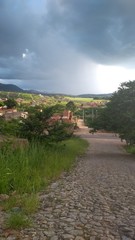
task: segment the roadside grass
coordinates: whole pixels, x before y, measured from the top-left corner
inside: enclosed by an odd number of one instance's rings
[[[132,146],[126,146],[125,148],[128,153],[135,154],[135,145],[130,145]]]
[[[37,194],[33,194],[33,193],[31,194],[27,194],[19,195],[9,196],[9,198],[5,201],[1,201],[1,206],[4,211],[20,211],[26,214],[31,214],[36,212],[39,206],[39,200]]]
[[[24,228],[31,226],[31,222],[30,220],[25,214],[21,213],[11,213],[6,222],[6,227],[9,228],[18,230]]]
[[[5,195],[9,197],[7,199],[1,200],[1,204],[2,210],[9,212],[9,216],[5,223],[7,228],[16,229],[20,229],[31,226],[31,223],[29,219],[29,215],[36,212],[39,207],[39,203],[38,192],[43,189],[52,181],[58,178],[62,172],[70,170],[74,164],[77,157],[83,154],[88,146],[88,142],[84,140],[77,137],[74,137],[70,139],[60,143],[54,144],[50,147],[40,143],[32,143],[22,148],[15,148],[10,144],[5,142],[3,146],[1,146],[0,151],[0,196]]]
[[[32,222],[29,217],[29,215],[34,213],[38,210],[39,204],[39,200],[37,194],[33,194],[27,195],[29,194],[25,194],[21,196],[21,195],[10,196],[6,201],[1,202],[1,205],[2,209],[8,212],[8,217],[5,221],[5,224],[6,228],[15,229],[23,229],[23,228],[32,226]]]
[[[18,194],[31,193],[35,193],[39,191],[43,188],[48,185],[48,183],[56,178],[64,171],[68,171],[72,166],[77,156],[84,153],[88,145],[86,141],[78,138],[74,137],[59,144],[48,147],[43,144],[39,143],[33,143],[28,146],[25,146],[25,148],[20,148],[14,149],[9,145],[6,146],[0,149],[0,194],[9,194],[15,191]]]
[[[31,214],[36,212],[39,206],[39,200],[37,195],[36,194],[32,194],[28,196],[27,195],[26,193],[22,198],[22,207],[25,214]]]

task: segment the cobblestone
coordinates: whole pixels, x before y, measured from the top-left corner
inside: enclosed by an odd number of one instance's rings
[[[1,240],[9,239],[40,240],[121,240],[135,240],[135,158],[125,152],[119,139],[112,135],[114,134],[97,133],[93,135],[83,132],[82,136],[90,142],[90,146],[85,156],[79,159],[77,165],[69,174],[65,174],[45,191],[40,193],[40,197],[41,205],[39,210],[36,214],[32,216],[33,224],[32,228],[21,230],[19,233],[19,238],[13,235],[6,238],[4,236],[4,229],[0,227]],[[4,219],[4,213],[0,213],[2,217]],[[0,222],[2,225],[2,219]]]

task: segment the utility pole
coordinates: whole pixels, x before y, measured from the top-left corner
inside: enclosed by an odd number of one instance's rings
[[[83,107],[83,121],[85,121],[85,112]]]
[[[92,107],[92,123],[94,119],[94,109]]]

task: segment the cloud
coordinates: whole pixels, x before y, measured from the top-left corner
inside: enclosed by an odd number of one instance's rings
[[[0,40],[0,78],[18,82],[23,88],[34,88],[43,89],[47,91],[68,92],[77,93],[82,92],[96,92],[97,86],[99,79],[96,79],[96,73],[99,64],[104,65],[114,65],[125,66],[129,68],[134,68],[135,52],[135,33],[134,28],[135,16],[134,12],[135,8],[135,0],[115,0],[111,1],[105,0],[42,0],[16,0],[13,5],[13,0],[0,0],[0,31],[1,35]]]
[[[53,29],[61,29],[62,33],[69,42],[79,51],[87,55],[94,60],[101,63],[108,64],[118,63],[126,61],[132,57],[134,57],[135,51],[135,36],[134,27],[135,17],[134,13],[135,7],[135,2],[132,0],[127,1],[125,0],[115,0],[111,1],[105,0],[76,0],[72,1],[72,0],[67,1],[49,0],[48,5],[49,13],[48,20],[50,24]]]

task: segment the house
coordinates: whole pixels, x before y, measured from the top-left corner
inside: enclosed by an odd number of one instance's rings
[[[24,118],[25,120],[28,116],[28,112],[24,112],[14,111],[9,112],[9,111],[5,113],[4,116],[5,120],[8,121],[12,119]]]
[[[64,110],[64,112],[60,114],[55,114],[50,118],[49,122],[53,123],[59,121],[67,122],[68,123],[72,123],[73,121],[72,116],[73,116],[72,112],[68,110]]]
[[[17,109],[5,109],[7,108],[3,109],[5,108],[0,108],[0,116],[5,118],[6,121],[8,121],[12,119],[17,119],[21,117],[25,119],[28,117],[28,112],[24,112],[20,111],[22,112],[17,111]]]
[[[71,111],[67,110],[64,110],[62,118],[63,120],[67,120],[72,121],[72,119],[73,115]]]
[[[16,101],[19,105],[20,104],[24,101],[22,98],[17,98]]]

